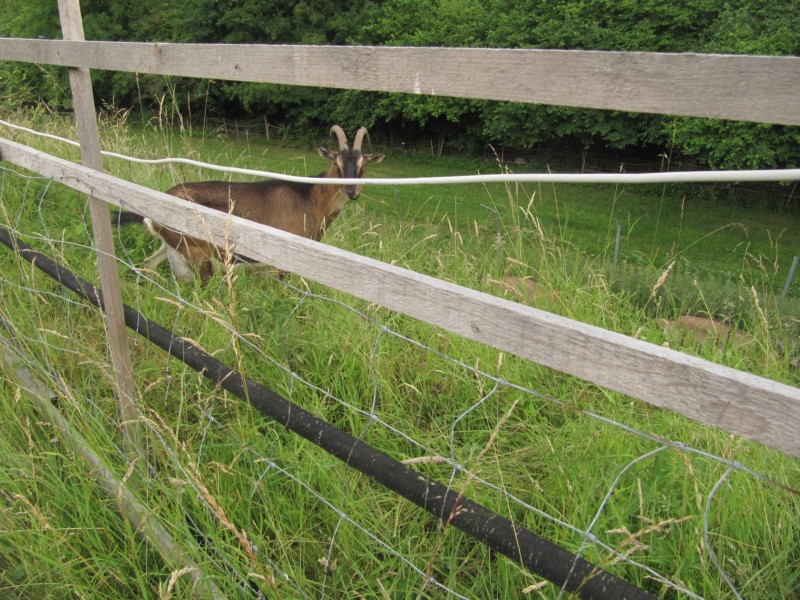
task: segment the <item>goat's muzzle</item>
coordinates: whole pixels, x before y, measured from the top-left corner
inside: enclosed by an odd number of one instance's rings
[[[344,186],[344,190],[350,200],[354,200],[360,195],[361,187],[363,186]]]

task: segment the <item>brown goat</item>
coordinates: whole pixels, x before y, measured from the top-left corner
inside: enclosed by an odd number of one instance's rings
[[[340,186],[290,182],[278,180],[265,180],[256,182],[240,182],[206,181],[180,184],[165,192],[180,198],[256,222],[319,241],[327,228],[339,214],[347,199],[356,199],[362,189],[361,185]],[[177,278],[187,282],[193,280],[193,271],[197,270],[203,283],[213,274],[213,259],[220,257],[222,251],[214,245],[201,239],[190,237],[151,220],[130,213],[120,215],[119,224],[142,221],[153,235],[163,242],[157,252],[145,260],[144,267],[155,270],[164,260],[168,260]],[[340,126],[334,125],[330,131],[338,137],[339,151],[332,151],[321,146],[317,149],[319,154],[332,162],[331,167],[316,177],[353,179],[363,177],[366,164],[382,162],[384,154],[365,154],[360,151],[366,128],[360,128],[355,136],[352,149],[348,148],[346,135]]]

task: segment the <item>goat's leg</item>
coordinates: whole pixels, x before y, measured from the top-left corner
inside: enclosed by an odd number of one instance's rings
[[[162,240],[161,248],[152,255],[144,260],[143,267],[150,270],[156,270],[164,261],[168,259],[168,252],[169,246]]]
[[[178,280],[188,283],[193,282],[193,271],[186,259],[179,251],[165,243],[163,248],[165,248],[165,254],[168,259],[173,272]]]
[[[210,279],[213,274],[214,267],[213,263],[211,259],[206,258],[199,264],[198,269],[201,281],[201,282],[205,283]]]
[[[144,269],[155,270],[168,258],[168,251],[169,247],[166,241],[155,228],[151,219],[146,218],[142,221],[148,230],[157,240],[161,241],[161,246],[154,254],[144,260],[143,265]]]

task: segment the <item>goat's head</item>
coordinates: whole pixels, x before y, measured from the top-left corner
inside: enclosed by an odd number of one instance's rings
[[[334,125],[330,132],[336,135],[339,143],[339,150],[335,152],[323,147],[318,147],[318,153],[323,157],[332,161],[337,172],[337,177],[351,179],[362,178],[364,174],[365,164],[381,162],[384,158],[385,154],[363,154],[360,148],[365,135],[369,135],[366,128],[362,127],[358,130],[354,139],[352,149],[349,148],[345,133],[339,125]],[[359,195],[363,185],[348,185],[343,187],[349,199],[356,199]]]

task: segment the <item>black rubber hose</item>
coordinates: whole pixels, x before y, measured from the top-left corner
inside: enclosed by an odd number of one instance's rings
[[[442,520],[485,543],[492,549],[519,563],[533,573],[582,598],[626,600],[653,599],[653,595],[607,572],[576,555],[504,518],[326,422],[282,397],[270,389],[243,376],[191,343],[143,316],[132,308],[124,306],[124,313],[127,326],[234,395],[249,402],[260,411],[334,456]],[[55,280],[98,307],[102,307],[102,296],[95,287],[17,239],[5,227],[0,227],[0,242],[17,252]]]

